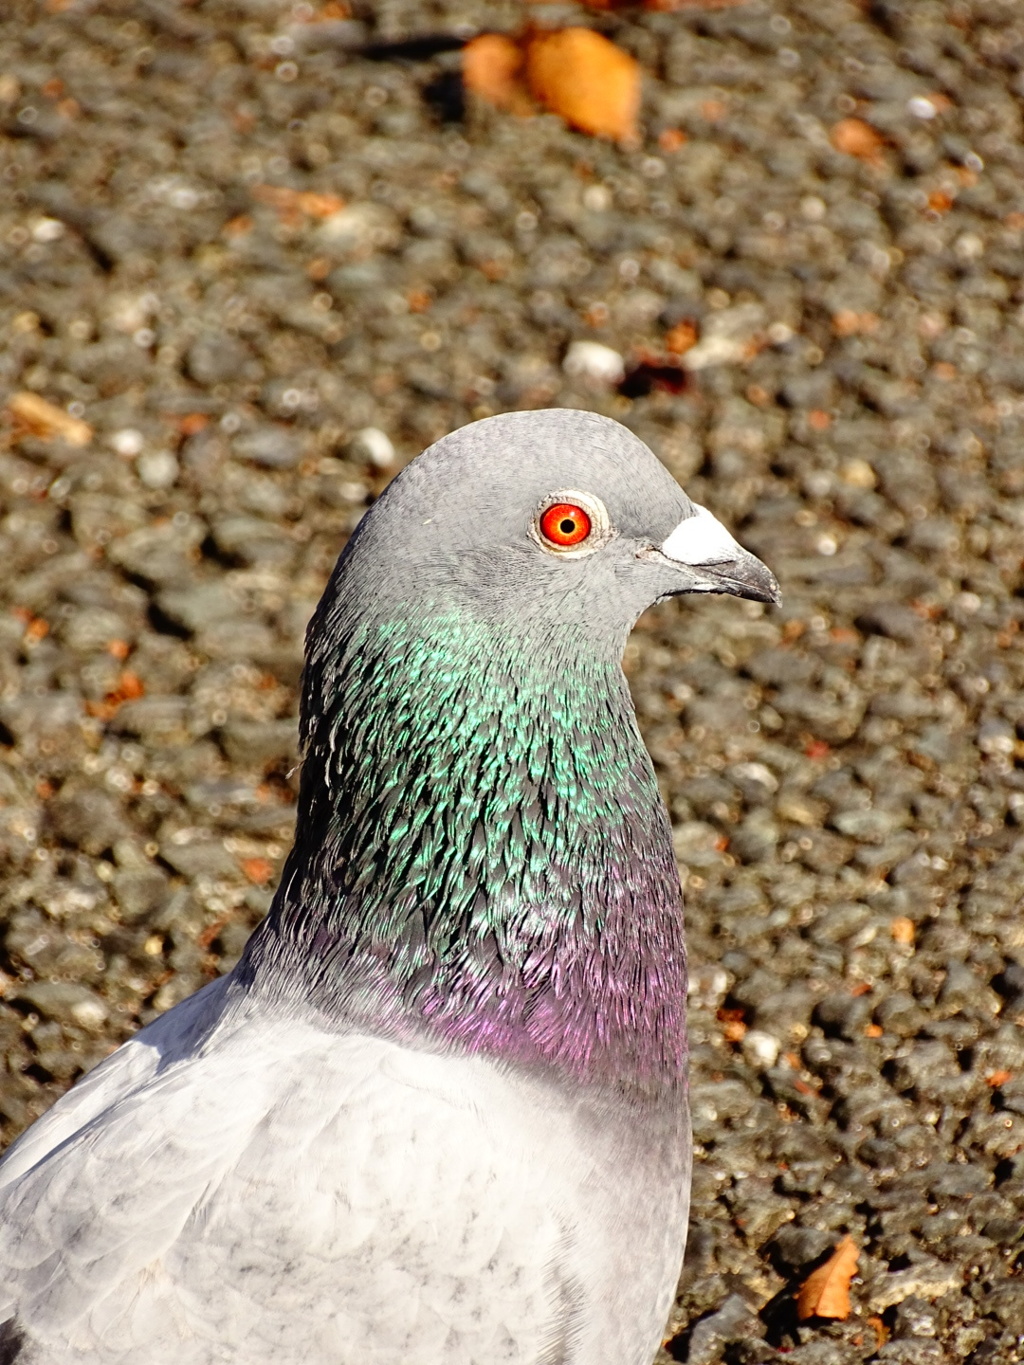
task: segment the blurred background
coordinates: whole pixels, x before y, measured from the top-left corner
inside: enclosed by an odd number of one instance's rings
[[[1024,549],[1024,10],[1018,0],[783,0],[637,7],[392,0],[9,0],[0,28],[0,594],[0,1131],[6,1142],[130,1032],[231,966],[268,904],[294,823],[296,698],[304,626],[347,534],[393,474],[426,444],[458,425],[503,409],[584,406],[624,421],[781,579],[782,610],[729,600],[672,601],[645,616],[629,646],[625,665],[675,827],[691,943],[695,1197],[690,1249],[663,1361],[1001,1365],[1024,1358],[1024,678],[1022,564]],[[860,1253],[848,1315],[798,1309],[796,1290],[846,1235]],[[546,52],[536,46],[573,27],[601,36]]]

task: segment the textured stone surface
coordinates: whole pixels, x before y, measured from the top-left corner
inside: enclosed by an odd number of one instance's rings
[[[1016,0],[857,4],[844,0],[763,0],[725,9],[599,14],[566,4],[536,8],[540,21],[593,23],[638,57],[645,71],[642,144],[618,149],[543,118],[524,121],[471,106],[463,123],[440,121],[458,56],[370,60],[364,45],[524,21],[514,0],[383,0],[344,18],[313,5],[209,0],[185,7],[91,0],[46,6],[15,0],[0,21],[0,396],[29,389],[91,424],[86,448],[0,425],[0,971],[0,1130],[7,1141],[113,1045],[235,961],[272,891],[293,827],[296,692],[304,626],[346,535],[398,467],[443,431],[504,408],[581,404],[624,420],[780,576],[786,601],[779,613],[731,600],[668,603],[649,613],[629,644],[626,667],[675,825],[690,931],[696,1155],[691,1249],[670,1328],[668,1359],[837,1365],[868,1359],[1001,1365],[1021,1358],[1024,1192],[1024,666],[1021,558],[1024,527],[1024,147],[1024,18]],[[797,1323],[792,1292],[845,1232],[863,1248],[850,1321]],[[683,388],[642,380],[680,322],[699,337]],[[573,342],[596,342],[623,360],[624,390],[564,362]],[[844,118],[867,120],[882,137],[867,162],[836,150],[832,129]]]

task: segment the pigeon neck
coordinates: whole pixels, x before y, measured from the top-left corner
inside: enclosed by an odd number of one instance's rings
[[[392,1031],[590,1079],[661,1085],[679,1083],[684,1063],[685,968],[678,881],[668,824],[617,659],[595,660],[592,645],[539,630],[535,636],[452,620],[358,628],[334,660],[312,658],[307,678],[307,735],[296,844],[271,916],[250,957],[250,971],[297,975],[316,1004]]]

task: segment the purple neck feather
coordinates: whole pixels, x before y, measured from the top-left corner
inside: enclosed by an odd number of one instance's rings
[[[253,941],[241,975],[291,997],[297,988],[318,1008],[364,1027],[554,1070],[577,1080],[649,1090],[682,1084],[685,1060],[685,961],[678,879],[667,820],[618,663],[600,663],[569,641],[555,667],[536,668],[534,643],[448,620],[425,626],[363,628],[325,664],[312,659],[307,679],[307,743],[296,844],[272,913]]]

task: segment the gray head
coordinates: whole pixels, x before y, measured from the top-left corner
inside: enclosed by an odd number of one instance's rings
[[[628,630],[647,605],[673,594],[719,592],[776,602],[776,580],[707,513],[692,503],[642,442],[612,420],[581,412],[556,410],[501,415],[459,430],[428,449],[394,480],[353,535],[310,627],[303,705],[304,760],[296,843],[274,909],[252,941],[241,972],[294,994],[296,981],[327,1015],[342,1012],[531,1064],[541,1059],[571,1073],[677,1081],[683,1072],[685,987],[677,868],[652,766],[635,726],[619,661]]]
[[[503,414],[471,424],[439,440],[401,472],[366,516],[341,561],[329,600],[342,598],[375,614],[412,609],[467,614],[482,620],[537,625],[550,622],[620,643],[640,613],[657,600],[683,593],[725,593],[765,602],[779,602],[778,585],[766,566],[742,548],[711,514],[691,501],[644,443],[621,425],[600,415],[565,409]]]

